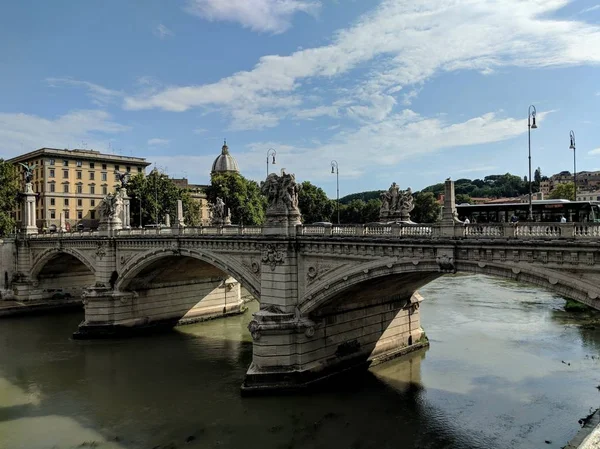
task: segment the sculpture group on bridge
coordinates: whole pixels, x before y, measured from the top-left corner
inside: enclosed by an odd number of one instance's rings
[[[410,187],[406,190],[400,190],[397,184],[394,181],[388,190],[380,195],[382,203],[380,210],[380,220],[385,221],[389,220],[404,221],[410,221],[410,212],[414,209],[412,192]]]
[[[100,224],[104,221],[110,221],[114,220],[120,216],[123,206],[123,196],[120,191],[115,194],[110,193],[102,199],[98,209],[100,218]]]
[[[229,225],[231,224],[231,219],[230,212],[223,200],[219,197],[217,197],[215,203],[209,205],[210,211],[210,222],[212,226]]]
[[[298,205],[300,187],[296,182],[294,174],[287,174],[282,171],[281,177],[272,172],[261,185],[261,191],[267,198],[266,223],[266,228],[295,226],[301,223],[301,214]]]

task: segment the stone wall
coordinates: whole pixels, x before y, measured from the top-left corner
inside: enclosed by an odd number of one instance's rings
[[[15,257],[16,247],[14,239],[10,239],[0,239],[0,300],[5,299],[9,299],[13,297],[11,290],[13,276],[15,272]]]

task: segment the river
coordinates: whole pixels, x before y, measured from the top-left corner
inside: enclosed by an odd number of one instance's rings
[[[600,405],[600,326],[589,325],[595,314],[575,315],[563,311],[564,300],[539,289],[486,276],[444,276],[422,289],[422,322],[432,347],[370,369],[363,374],[341,379],[311,394],[267,397],[241,397],[239,388],[251,359],[251,339],[246,328],[252,314],[179,327],[172,333],[115,341],[74,341],[70,337],[83,315],[79,313],[0,320],[0,449],[117,448],[121,449],[182,448],[350,448],[491,449],[561,447],[578,431],[578,420]]]

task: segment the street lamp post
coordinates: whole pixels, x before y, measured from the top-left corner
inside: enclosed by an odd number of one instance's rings
[[[337,223],[339,226],[340,222],[340,218],[339,201],[339,169],[337,161],[333,160],[331,162],[331,174],[335,173],[336,175],[337,200],[336,202],[337,204]]]
[[[575,135],[573,131],[571,129],[570,134],[570,146],[569,148],[573,150],[574,170],[574,201],[577,201],[576,192],[577,194],[577,182],[576,161],[576,150]]]
[[[531,163],[531,129],[537,129],[536,120],[536,109],[534,105],[530,105],[528,111],[528,144],[529,154],[528,158],[529,168],[529,176],[528,180],[529,184],[529,204],[528,221],[533,221],[532,198],[532,186]]]
[[[269,148],[267,152],[266,162],[267,166],[267,178],[269,175],[269,159],[272,155],[272,164],[275,165],[276,163],[275,159],[276,153],[276,152],[273,148]]]

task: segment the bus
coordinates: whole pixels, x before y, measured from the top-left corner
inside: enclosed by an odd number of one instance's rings
[[[532,201],[533,222],[560,222],[562,216],[569,222],[600,222],[600,201],[572,201],[560,199]],[[516,216],[519,221],[528,221],[529,203],[512,203],[503,203],[481,204],[477,205],[461,204],[456,206],[459,219],[469,218],[471,223],[493,223],[510,222],[512,217]]]

